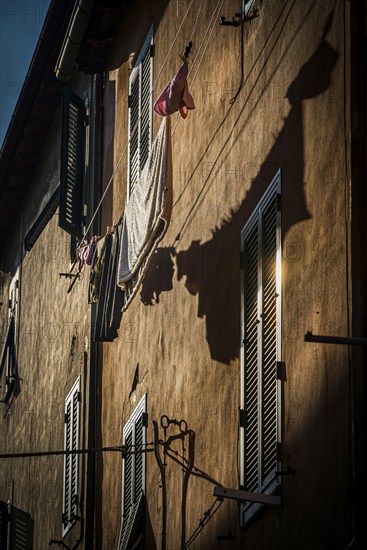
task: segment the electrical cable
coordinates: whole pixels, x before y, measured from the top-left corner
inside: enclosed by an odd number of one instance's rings
[[[199,69],[204,55],[208,45],[215,26],[214,24],[224,3],[224,0],[218,0],[217,6],[214,10],[206,31],[199,47],[196,55],[192,63],[192,67],[195,64],[199,56],[200,51],[211,26],[212,26],[209,36],[202,54],[200,59],[195,73],[192,79],[190,79],[190,86],[193,87]],[[178,125],[178,124],[181,119],[180,116],[177,116],[177,120],[175,125],[172,131],[172,138]]]
[[[160,440],[160,444],[166,447],[166,451],[165,454],[175,461],[182,465],[179,460],[172,456],[168,451],[169,451],[180,458],[187,463],[188,467],[192,468],[191,472],[191,475],[202,478],[212,483],[213,485],[223,487],[223,485],[219,482],[210,476],[205,472],[199,468],[195,466],[187,459],[176,451],[170,447],[165,446],[164,442]]]
[[[129,450],[135,447],[139,447],[142,445],[120,445],[122,446],[117,446],[83,449],[76,449],[57,451],[48,451],[12,453],[4,453],[0,454],[0,459],[23,458],[49,456],[66,456],[80,454],[111,452],[118,452],[122,453],[124,457],[136,454],[152,452],[155,450],[148,448],[136,450]],[[154,443],[148,443],[144,446],[149,447],[154,445]]]
[[[212,506],[204,513],[203,518],[199,521],[199,525],[192,534],[186,543],[182,546],[182,550],[186,550],[194,541],[206,525],[215,514],[223,503],[225,500],[217,498],[214,502]]]
[[[108,182],[100,200],[86,229],[78,247],[78,249],[82,246],[96,216],[108,191],[116,173],[122,161],[127,149],[130,142],[130,138],[126,143],[124,148],[118,160],[111,176]],[[169,50],[158,74],[153,83],[152,90],[154,88],[161,73],[168,59],[169,55],[176,40],[192,5],[194,0],[192,0],[187,11],[172,42]],[[200,6],[196,22],[195,21],[194,29],[198,21],[200,12],[203,6],[204,0],[203,0]],[[75,268],[76,260],[70,271],[70,272]]]
[[[111,176],[108,182],[100,200],[85,231],[78,247],[78,250],[82,245],[99,210],[108,191],[116,173],[122,161],[130,142],[130,138],[126,143],[124,148],[118,160]],[[225,0],[219,0],[211,18],[195,58],[191,64],[194,65],[198,57],[204,41],[207,35],[215,17],[217,17],[217,12],[219,12]],[[186,13],[174,38],[168,53],[153,84],[152,89],[154,88],[166,62],[167,62],[169,55],[185,20],[194,1],[192,0]],[[213,25],[206,45],[202,55],[196,72],[191,82],[193,84],[198,73],[199,68],[204,54],[214,29],[214,25]],[[191,36],[192,38],[194,34],[194,30],[198,24],[200,12],[205,1],[203,0],[200,6]],[[178,119],[173,130],[172,135],[173,136],[177,126],[179,119]],[[76,264],[76,260],[72,265],[70,272],[72,272]]]

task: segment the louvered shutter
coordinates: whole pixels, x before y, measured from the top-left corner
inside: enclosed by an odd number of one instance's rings
[[[128,185],[129,197],[137,183],[149,155],[151,144],[152,122],[152,55],[153,51],[152,40],[152,29],[147,38],[130,77],[129,90],[129,119],[128,172]]]
[[[279,467],[280,417],[280,382],[277,377],[277,365],[280,359],[280,213],[278,208],[280,185],[280,173],[278,173],[265,196],[246,225],[243,231],[244,270],[243,279],[243,317],[244,321],[243,360],[243,405],[245,416],[243,447],[243,484],[246,490],[254,492],[271,493],[278,483],[276,472]],[[259,504],[247,503],[244,507],[246,521],[259,508]]]
[[[267,482],[271,480],[277,468],[277,317],[276,266],[277,238],[277,215],[276,194],[272,198],[262,214],[262,227],[263,231],[262,246],[262,368],[261,376],[262,380],[262,408],[261,412],[262,424],[262,456],[261,489],[265,488]]]
[[[64,458],[64,481],[63,504],[63,536],[77,516],[78,508],[78,454],[67,454]],[[78,379],[65,401],[65,420],[64,443],[64,447],[66,451],[77,450],[79,447],[79,427],[80,405],[80,379]]]
[[[124,428],[123,433],[123,442],[127,449],[136,452],[127,455],[124,459],[122,484],[123,488],[122,511],[122,520],[118,550],[128,550],[129,544],[136,533],[137,528],[141,516],[142,508],[143,496],[145,492],[145,454],[139,451],[145,450],[146,437],[144,421],[146,410],[146,396],[144,396],[134,411]]]
[[[11,525],[10,534],[10,550],[27,550],[33,548],[33,540],[34,522],[29,513],[28,513],[13,506],[11,508],[11,517],[10,521]]]
[[[81,238],[83,234],[83,197],[85,162],[85,127],[86,117],[85,106],[83,100],[70,90],[64,90],[62,98],[62,133],[61,154],[60,177],[60,199],[59,222],[60,227],[75,237]]]
[[[142,514],[143,510],[144,495],[141,492],[139,496],[131,505],[125,519],[125,524],[121,533],[118,550],[129,550],[131,546],[135,541],[135,537],[137,536],[139,520]]]
[[[245,255],[245,370],[245,402],[246,420],[245,453],[246,489],[250,491],[258,491],[259,483],[259,473],[258,469],[259,459],[259,387],[259,373],[258,369],[259,357],[259,320],[260,316],[258,299],[259,243],[258,227],[256,223],[244,243]]]

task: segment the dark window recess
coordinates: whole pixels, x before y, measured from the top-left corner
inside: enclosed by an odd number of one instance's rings
[[[28,233],[25,238],[25,250],[30,251],[44,229],[54,214],[59,204],[60,192],[59,187],[58,187],[38,217]]]
[[[60,184],[60,201],[59,226],[70,234],[81,239],[83,232],[83,199],[85,164],[85,158],[86,112],[83,100],[70,90],[64,90],[62,98],[62,132],[61,155]]]
[[[6,549],[7,547],[7,540],[8,526],[9,518],[8,505],[6,502],[0,501],[0,549]]]

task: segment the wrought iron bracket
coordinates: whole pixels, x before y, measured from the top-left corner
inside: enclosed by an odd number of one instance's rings
[[[281,506],[281,497],[277,495],[267,495],[243,490],[239,490],[215,486],[214,489],[213,496],[222,499],[228,498],[242,502],[252,502],[261,504],[265,504],[273,506]]]
[[[59,273],[59,276],[62,277],[73,279],[74,278],[79,278],[80,276],[80,274],[78,273]]]
[[[232,17],[232,21],[229,21],[223,16],[220,17],[220,24],[221,26],[225,26],[238,27],[258,17],[258,13],[256,9],[253,14],[251,16],[247,16],[243,17],[240,13],[236,13]]]
[[[312,331],[308,331],[304,337],[304,342],[323,343],[331,344],[348,345],[367,345],[367,338],[357,337],[342,337],[338,336],[318,335],[313,335]]]

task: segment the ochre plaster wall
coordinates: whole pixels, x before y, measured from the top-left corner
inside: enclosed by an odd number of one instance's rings
[[[156,2],[150,10],[138,1],[127,15],[112,59],[105,97],[105,186],[116,164],[120,162],[102,219],[104,227],[120,217],[126,198],[126,155],[119,162],[127,141],[128,56],[138,52],[152,23],[154,27],[155,56],[153,80],[165,64],[152,93],[154,99],[179,66],[178,54],[190,38],[195,23],[189,80],[196,107],[186,121],[172,116],[173,140],[174,200],[171,225],[151,265],[141,291],[122,318],[118,340],[104,345],[101,372],[101,445],[121,444],[123,427],[142,395],[147,392],[149,423],[146,440],[153,442],[152,421],[164,416],[185,420],[196,436],[195,464],[222,485],[239,488],[240,323],[240,281],[239,258],[241,229],[279,168],[282,173],[282,354],[287,376],[283,385],[282,466],[294,468],[296,474],[282,479],[283,509],[263,509],[250,528],[241,534],[236,503],[226,501],[190,548],[217,548],[217,537],[231,532],[235,539],[221,542],[221,548],[315,549],[341,547],[349,542],[349,505],[346,497],[350,464],[348,416],[348,358],[346,349],[303,342],[304,332],[338,335],[348,335],[346,220],[348,210],[345,171],[344,13],[342,2],[314,1],[255,2],[259,16],[243,26],[244,76],[242,88],[231,105],[241,80],[240,51],[241,30],[219,25],[218,16],[232,17],[241,3],[227,0],[216,13],[217,2],[194,3],[167,61],[166,56],[190,3],[186,2]],[[117,545],[121,512],[121,458],[114,454],[104,454],[99,463],[100,494],[97,535],[101,549],[111,549]],[[147,454],[147,548],[160,548],[162,503],[160,475],[153,454]],[[182,518],[181,494],[182,470],[172,460],[168,462],[167,550],[180,549]],[[186,540],[195,529],[213,501],[211,483],[191,477],[186,510]],[[154,136],[161,120],[153,114]],[[138,384],[132,383],[138,368]]]

